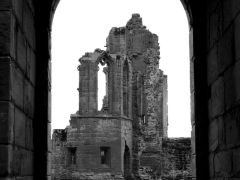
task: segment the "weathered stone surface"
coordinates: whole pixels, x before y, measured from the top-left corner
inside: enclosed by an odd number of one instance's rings
[[[24,113],[22,111],[17,108],[15,108],[15,128],[14,132],[15,136],[15,144],[19,146],[25,147],[26,139],[26,117]]]
[[[212,102],[211,107],[212,105],[211,109],[211,113],[212,117],[218,116],[222,114],[224,111],[224,82],[222,77],[220,77],[220,78],[216,80],[212,86],[211,93],[211,104]]]
[[[227,151],[223,152],[220,152],[215,155],[214,160],[215,174],[218,178],[219,175],[220,177],[223,176],[227,176],[231,173],[232,169],[232,152],[228,152]],[[222,162],[224,163],[221,163]]]
[[[12,152],[12,146],[10,145],[0,145],[0,153],[1,151],[0,156],[0,176],[5,177],[3,176],[7,176],[7,175],[12,173],[13,170],[12,167],[13,160],[11,152]]]
[[[24,150],[26,149],[19,148],[15,147],[13,151],[13,162],[12,167],[13,165],[14,174],[15,174],[19,176],[28,176],[32,174],[33,166],[33,159],[32,157],[33,155],[31,151]]]
[[[4,43],[0,43],[0,56],[10,55],[10,39],[11,19],[11,15],[10,11],[0,11],[0,42],[2,42]]]
[[[0,125],[1,123],[0,130],[0,143],[7,144],[13,143],[13,138],[14,116],[14,108],[12,104],[8,102],[4,102],[0,101]]]
[[[190,138],[179,138],[175,139],[173,138],[169,138],[167,139],[163,139],[162,169],[162,179],[191,179],[192,175],[191,174],[191,149],[190,145],[191,143]]]
[[[24,76],[20,70],[16,65],[15,63],[13,64],[11,64],[11,85],[10,83],[11,91],[11,97],[16,105],[23,109],[24,92]]]
[[[3,101],[11,99],[10,98],[10,91],[9,93],[10,87],[10,82],[9,84],[10,78],[10,58],[0,58],[0,98],[1,102],[3,99]]]
[[[19,67],[20,65],[21,71],[22,69],[25,74],[26,71],[26,67],[27,53],[26,55],[27,51],[27,47],[26,40],[23,33],[19,28],[17,31],[17,60]]]

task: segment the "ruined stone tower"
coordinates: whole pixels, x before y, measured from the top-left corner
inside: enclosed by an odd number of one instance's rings
[[[64,130],[55,130],[53,134],[53,155],[52,168],[53,176],[58,179],[76,178],[77,179],[129,179],[140,178],[147,175],[148,179],[152,178],[152,174],[156,174],[160,175],[163,169],[161,165],[163,160],[162,156],[163,152],[162,144],[167,135],[168,118],[167,117],[167,77],[159,67],[160,52],[159,51],[158,37],[143,26],[141,17],[137,14],[133,14],[125,27],[115,28],[111,29],[108,37],[105,51],[97,49],[92,53],[87,53],[80,58],[79,73],[79,109],[76,114],[71,115],[70,125]],[[106,93],[103,104],[102,110],[98,112],[98,71],[100,65],[106,65],[104,72],[106,76]],[[155,172],[150,174],[146,172],[150,170]]]

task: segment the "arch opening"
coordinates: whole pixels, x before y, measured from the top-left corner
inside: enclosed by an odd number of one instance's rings
[[[122,94],[123,100],[122,98],[123,104],[123,114],[126,115],[130,112],[128,112],[129,106],[129,97],[127,89],[129,88],[127,83],[125,83],[129,81],[128,73],[127,73],[129,70],[127,65],[125,64],[124,63],[123,72],[123,89]],[[141,118],[142,124],[147,127],[151,122],[148,121],[148,118],[149,119],[147,114],[143,114]],[[164,60],[165,56],[164,53],[162,56],[161,54],[160,66],[161,67],[165,65],[161,65],[161,62],[166,61]],[[172,131],[176,132],[176,129],[178,129],[183,125],[181,124],[180,126],[178,125],[177,124],[178,128],[175,128],[174,127]],[[178,96],[177,100],[176,98],[175,101],[175,102],[180,101],[181,103],[182,99]],[[177,112],[178,116],[178,118],[174,118],[175,121],[178,121],[175,119],[182,119],[180,118],[179,117],[180,113]],[[166,113],[165,117],[162,118],[168,119],[167,118],[170,113]],[[106,83],[99,81],[101,83],[101,86]],[[187,108],[189,109],[188,112],[190,115],[190,106]],[[166,128],[168,128],[166,123],[161,126],[166,126]],[[142,100],[140,101],[144,101],[144,96],[140,96],[142,97]],[[187,136],[191,136],[190,135],[190,128],[188,134]],[[168,109],[166,108],[162,111],[167,111]],[[176,67],[179,67],[178,64],[175,64]],[[160,36],[160,38],[159,36],[160,42],[162,37]],[[190,98],[189,97],[188,101],[190,102]],[[170,82],[170,80],[168,84],[172,84]],[[176,89],[176,85],[175,88],[171,88],[172,89]],[[181,136],[185,136],[187,135],[179,135]],[[190,117],[189,119],[189,124],[190,122]],[[184,128],[184,132],[185,130],[187,128]],[[189,57],[185,58],[188,59],[189,59]],[[144,83],[141,85],[144,86]],[[96,48],[96,46],[94,45],[95,47],[93,48]],[[175,74],[179,74],[177,73],[175,72]],[[190,97],[190,93],[188,96]],[[166,133],[165,138],[167,135]],[[173,70],[176,71],[176,69]],[[180,81],[181,80],[177,81],[180,82]],[[98,86],[99,88],[100,86],[100,85]],[[182,96],[184,95],[182,94],[181,94]],[[170,95],[169,95],[170,97],[172,96]],[[188,41],[187,44],[188,46]],[[176,57],[175,60],[177,59]],[[179,87],[178,90],[180,89]],[[179,105],[178,108],[180,107]],[[181,77],[180,79],[182,79]],[[170,86],[168,87],[170,88]],[[143,106],[141,107],[143,108]],[[143,111],[145,110],[141,110]],[[171,114],[173,114],[172,112]],[[176,45],[176,42],[175,43]],[[177,52],[176,53],[177,55]],[[168,59],[169,61],[169,58]]]

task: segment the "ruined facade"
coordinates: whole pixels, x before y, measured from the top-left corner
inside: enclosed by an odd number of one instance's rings
[[[143,26],[141,17],[137,14],[133,14],[125,27],[116,28],[112,28],[107,39],[107,47],[106,51],[97,49],[92,53],[87,53],[80,58],[79,73],[79,109],[76,114],[71,115],[70,125],[64,130],[55,130],[53,134],[53,142],[52,169],[53,177],[57,179],[66,179],[70,178],[83,179],[156,179],[161,177],[165,177],[173,179],[178,176],[178,179],[190,177],[190,138],[186,139],[185,150],[178,143],[179,140],[172,141],[167,138],[168,121],[167,112],[167,77],[159,67],[159,47],[157,35],[153,34]],[[103,100],[102,110],[98,112],[98,71],[100,65],[106,65],[103,70],[106,77],[106,94]],[[173,160],[169,160],[170,156],[174,156]],[[179,159],[182,159],[181,163],[176,163]],[[173,175],[169,174],[170,169]],[[184,176],[182,171],[186,171]],[[182,164],[180,168],[178,164]]]

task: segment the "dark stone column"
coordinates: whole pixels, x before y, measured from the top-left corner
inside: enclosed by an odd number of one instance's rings
[[[98,77],[97,71],[98,73],[98,67],[97,63],[88,61],[83,61],[81,65],[80,65],[78,69],[79,69],[79,114],[84,114],[95,113],[97,112],[98,104],[97,95],[98,95],[97,91]]]

